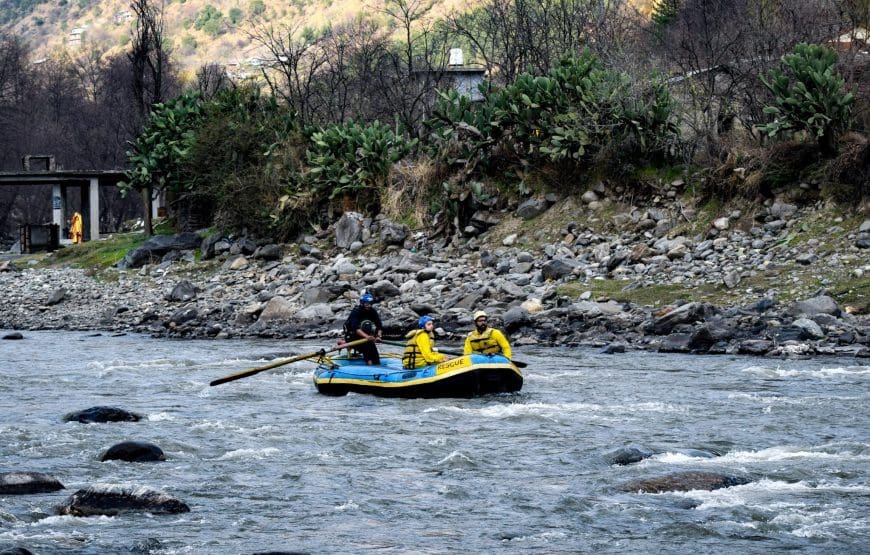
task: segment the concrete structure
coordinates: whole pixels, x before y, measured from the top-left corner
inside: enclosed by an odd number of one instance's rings
[[[100,238],[99,216],[99,186],[115,186],[125,178],[123,170],[57,170],[54,157],[49,155],[28,155],[23,158],[24,172],[0,172],[0,186],[47,185],[52,186],[52,223],[59,225],[62,230],[66,227],[71,215],[66,210],[68,190],[71,187],[78,187],[81,193],[84,240],[94,240]]]

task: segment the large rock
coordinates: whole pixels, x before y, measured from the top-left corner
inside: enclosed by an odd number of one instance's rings
[[[715,311],[713,307],[704,303],[695,302],[691,302],[682,305],[657,319],[646,327],[647,331],[651,332],[657,335],[667,335],[677,326],[681,324],[690,324],[702,320]]]
[[[202,245],[202,240],[195,232],[186,232],[175,235],[161,235],[152,237],[146,241],[139,247],[128,252],[123,259],[115,265],[122,269],[137,268],[147,263],[159,262],[164,255],[173,250],[194,250]]]
[[[612,465],[626,465],[635,463],[650,457],[654,454],[652,451],[645,448],[633,446],[627,446],[615,450],[604,455],[605,460]]]
[[[815,297],[794,303],[788,311],[794,316],[804,315],[810,317],[820,314],[828,314],[840,317],[841,311],[837,303],[832,297],[825,295]]]
[[[531,322],[531,321],[528,311],[521,307],[512,307],[503,314],[502,318],[505,330],[509,333],[511,333],[519,329],[525,325]]]
[[[116,460],[120,460],[128,462],[157,462],[166,460],[165,454],[158,446],[151,443],[140,441],[126,441],[114,445],[107,450],[100,458],[101,461]]]
[[[657,493],[681,491],[702,490],[710,491],[750,483],[750,479],[738,476],[726,475],[710,472],[699,472],[689,471],[676,473],[656,478],[637,480],[624,484],[621,489],[627,492],[650,493]]]
[[[84,516],[102,515],[111,516],[132,512],[145,512],[155,514],[166,514],[190,512],[189,506],[180,500],[163,492],[145,487],[134,487],[111,485],[96,485],[80,490],[73,494],[59,506],[57,510],[59,515]]]
[[[544,278],[547,279],[558,280],[565,276],[570,275],[578,264],[575,260],[571,259],[560,258],[548,261],[542,266],[542,273]]]
[[[196,298],[197,294],[197,288],[188,280],[182,280],[175,285],[170,293],[166,296],[166,300],[176,302],[185,302]]]
[[[340,249],[349,249],[354,242],[361,241],[363,229],[364,216],[356,212],[345,212],[339,219],[335,226],[335,238],[336,246]]]
[[[542,199],[533,198],[525,201],[518,206],[516,213],[517,216],[525,220],[529,220],[543,213],[548,207],[546,201]]]
[[[329,304],[323,303],[318,303],[299,310],[294,314],[293,318],[296,320],[301,320],[327,322],[331,320],[333,316],[333,311]]]
[[[385,220],[381,222],[381,230],[380,234],[381,240],[385,245],[402,245],[409,235],[411,230],[405,225],[392,222]]]
[[[277,296],[270,299],[259,316],[259,320],[264,322],[282,320],[288,320],[296,311],[295,307],[285,298]]]
[[[63,484],[53,477],[46,474],[35,472],[5,472],[0,474],[0,496],[5,495],[15,495],[45,493],[59,490],[64,488]]]
[[[64,416],[62,420],[70,422],[95,423],[133,421],[133,422],[141,420],[142,416],[116,407],[98,406],[82,410],[69,413]]]

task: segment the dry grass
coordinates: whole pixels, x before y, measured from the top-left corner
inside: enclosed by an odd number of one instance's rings
[[[396,164],[392,168],[388,178],[389,186],[385,189],[382,200],[382,211],[391,219],[402,222],[412,228],[418,228],[428,224],[430,219],[430,200],[434,192],[434,188],[438,187],[445,177],[442,168],[436,163],[429,159],[419,159],[417,160],[406,160]]]

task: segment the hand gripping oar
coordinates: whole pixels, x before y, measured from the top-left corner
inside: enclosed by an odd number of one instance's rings
[[[456,351],[444,350],[440,348],[436,350],[441,353],[453,356],[464,356],[464,353]],[[519,368],[525,368],[529,365],[527,363],[513,359],[510,359],[513,364]],[[403,343],[385,340],[382,340],[382,343],[391,345],[405,347],[403,346],[407,346]]]
[[[233,374],[211,381],[209,385],[214,386],[239,379],[254,375],[261,372],[284,365],[333,352],[363,344],[370,339],[361,339],[346,343],[338,347],[327,350],[322,350],[305,354],[271,363],[260,367],[252,368]]]

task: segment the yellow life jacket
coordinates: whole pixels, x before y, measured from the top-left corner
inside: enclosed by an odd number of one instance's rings
[[[426,333],[426,331],[422,329],[413,330],[406,335],[408,339],[403,356],[402,360],[404,368],[411,369],[427,365],[422,356],[422,352],[417,342],[421,333]]]
[[[501,353],[501,347],[496,340],[492,336],[493,328],[488,327],[483,333],[478,333],[476,329],[472,331],[468,334],[468,340],[471,346],[473,353],[490,354],[494,354]]]

